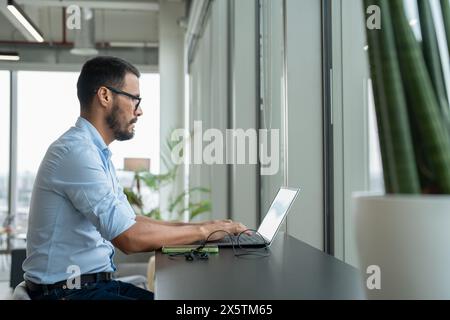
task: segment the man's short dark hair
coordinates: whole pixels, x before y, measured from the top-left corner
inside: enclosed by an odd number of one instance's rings
[[[97,91],[102,86],[109,86],[121,89],[124,84],[124,80],[127,73],[131,73],[140,78],[140,72],[130,63],[122,59],[115,57],[103,56],[99,56],[89,60],[83,65],[77,84],[77,95],[82,109],[88,110]]]

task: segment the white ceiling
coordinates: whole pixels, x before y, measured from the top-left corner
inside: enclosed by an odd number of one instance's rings
[[[156,10],[133,9],[133,4],[127,9],[113,9],[109,8],[99,9],[94,9],[95,19],[95,38],[96,42],[138,42],[157,43],[159,31],[158,26],[159,12]],[[44,36],[45,41],[58,42],[62,42],[63,38],[63,7],[48,6],[52,1],[45,1],[33,0],[33,4],[29,5],[23,5],[22,7],[26,13],[40,29]],[[16,29],[4,15],[0,13],[0,41],[23,41],[27,39]],[[120,5],[136,3],[136,5],[145,4],[158,3],[158,0],[146,1],[139,0],[125,1],[119,1],[105,0],[95,2],[106,7],[109,5],[113,7]],[[67,29],[66,36],[66,41],[70,42],[73,41],[73,32]],[[22,0],[23,3],[29,0]],[[16,1],[21,4],[21,0]],[[83,1],[74,1],[78,3]],[[93,1],[86,1],[92,3]]]

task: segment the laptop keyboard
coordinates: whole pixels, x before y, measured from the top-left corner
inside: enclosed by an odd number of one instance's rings
[[[227,243],[231,243],[231,240],[235,245],[242,244],[264,244],[264,243],[263,239],[259,236],[256,235],[252,236],[244,234],[243,233],[240,237],[236,236],[226,236],[221,240],[215,242]],[[239,241],[238,243],[238,239],[239,237]]]

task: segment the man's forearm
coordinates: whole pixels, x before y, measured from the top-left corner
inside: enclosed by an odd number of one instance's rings
[[[157,250],[164,246],[171,245],[178,245],[189,244],[206,239],[206,231],[201,225],[178,225],[157,223],[156,220],[141,217],[137,217],[136,222],[131,228],[117,238],[113,240],[113,244],[118,247],[123,251],[129,253],[133,253]]]
[[[154,223],[159,225],[170,226],[196,226],[204,224],[205,223],[187,223],[181,222],[165,221],[153,219],[145,216],[139,215],[136,216],[136,221],[144,221]]]
[[[224,234],[228,233],[237,234],[247,229],[244,225],[228,220],[216,220],[203,223],[193,224],[182,224],[166,223],[145,217],[138,216],[134,225],[111,241],[115,246],[127,253],[133,253],[151,251],[157,250],[164,246],[171,245],[182,245],[191,244],[196,242],[205,240],[210,236],[209,240],[217,240],[222,238]],[[224,233],[219,233],[216,231],[224,231]]]

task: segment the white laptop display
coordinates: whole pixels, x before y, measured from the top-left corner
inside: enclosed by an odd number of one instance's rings
[[[232,236],[234,237],[226,236],[222,240],[207,242],[221,247],[229,247],[233,245],[245,247],[259,247],[271,244],[276,235],[290,208],[300,191],[299,189],[283,188],[280,188],[267,213],[257,231],[261,236],[257,234],[250,235],[242,234],[239,238],[239,245],[238,242],[238,236]]]

